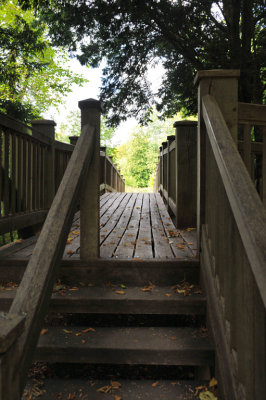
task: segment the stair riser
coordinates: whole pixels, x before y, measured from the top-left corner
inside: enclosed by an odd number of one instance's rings
[[[214,366],[214,355],[212,350],[207,350],[203,351],[195,350],[172,351],[158,352],[155,350],[150,351],[144,350],[139,351],[133,350],[120,350],[118,349],[112,350],[104,348],[90,350],[89,352],[81,348],[73,347],[61,348],[43,348],[37,347],[35,354],[35,360],[53,363],[79,363],[119,365],[119,364],[136,365],[157,365],[180,366]]]
[[[187,302],[175,301],[141,301],[111,300],[94,301],[90,299],[79,301],[54,299],[52,300],[49,308],[49,312],[68,314],[67,313],[79,314],[81,313],[88,314],[123,314],[127,315],[130,314],[137,315],[141,314],[166,315],[205,315],[206,308],[204,299],[200,299],[196,301]],[[0,310],[7,312],[11,305],[13,298],[11,297],[7,299],[0,299]]]
[[[92,282],[96,284],[106,281],[110,281],[114,283],[123,283],[130,286],[139,285],[141,286],[150,281],[155,284],[166,285],[171,285],[184,279],[192,283],[197,283],[199,280],[199,264],[196,260],[190,261],[168,261],[152,262],[147,260],[143,261],[116,260],[113,262],[106,260],[96,260],[87,264],[79,261],[67,262],[63,262],[57,277],[70,283],[75,283],[81,280],[84,284]],[[18,282],[22,279],[26,266],[25,261],[21,262],[17,260],[9,260],[5,262],[0,260],[0,281],[9,281]]]

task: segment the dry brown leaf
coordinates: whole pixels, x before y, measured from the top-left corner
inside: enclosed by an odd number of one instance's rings
[[[42,329],[40,333],[40,337],[41,336],[45,335],[48,331],[48,329]]]
[[[80,231],[75,230],[71,232],[73,233],[71,234],[78,235],[80,234]]]
[[[75,286],[68,289],[71,291],[78,291],[79,289],[79,288]]]
[[[71,244],[71,239],[69,239],[71,238],[67,239],[67,244]]]
[[[170,297],[173,295],[169,293],[166,293],[165,296]]]
[[[214,387],[218,385],[218,382],[216,378],[214,377],[210,380],[209,385],[210,389],[212,387]]]
[[[73,254],[73,251],[72,250],[68,250],[67,253],[68,254]]]
[[[82,333],[95,332],[97,331],[95,329],[90,327],[91,328],[87,328],[83,330],[82,329]]]
[[[104,393],[109,393],[111,391],[112,387],[108,385],[106,386],[104,386],[96,390],[99,392]]]
[[[170,339],[174,341],[177,339],[175,336],[171,336]]]
[[[81,334],[81,332],[77,332],[76,334],[75,332],[75,336],[80,336]]]
[[[121,397],[117,395],[114,396],[115,400],[122,400],[122,397]]]
[[[159,383],[157,380],[156,382],[152,383],[152,387],[156,387]]]
[[[114,292],[121,295],[125,294],[125,291],[121,290],[117,290]]]
[[[120,382],[116,381],[111,381],[111,385],[113,389],[119,389],[121,386]]]
[[[81,340],[82,344],[86,344],[84,343],[88,342],[84,339]]]
[[[17,241],[16,239],[16,243],[22,243],[22,239],[18,239]]]

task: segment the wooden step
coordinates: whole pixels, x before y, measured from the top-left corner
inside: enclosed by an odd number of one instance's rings
[[[118,260],[97,259],[85,262],[78,260],[63,260],[58,274],[58,278],[70,283],[82,282],[86,284],[92,282],[95,284],[100,283],[101,285],[103,279],[115,283],[123,283],[130,286],[143,285],[150,281],[161,286],[172,285],[184,279],[193,283],[199,281],[199,262],[197,259],[171,260]],[[10,281],[18,282],[21,280],[27,264],[27,260],[0,260],[0,281]]]
[[[113,380],[98,380],[73,379],[69,380],[65,379],[47,379],[44,381],[40,380],[30,380],[26,387],[22,400],[29,400],[31,393],[39,393],[38,399],[43,400],[59,399],[62,400],[70,399],[91,400],[113,400],[116,398],[126,400],[152,400],[196,400],[200,398],[194,394],[201,392],[196,388],[208,383],[207,382],[199,381],[166,380],[162,379],[158,380],[127,380],[123,379]]]
[[[40,337],[34,359],[54,363],[62,362],[99,364],[160,365],[171,365],[175,366],[186,365],[191,365],[195,366],[204,365],[213,365],[214,361],[214,355],[213,348],[200,329],[194,328],[156,327],[84,327],[80,326],[76,327],[53,327],[49,326],[46,333]]]
[[[156,286],[130,287],[125,288],[123,284],[121,286],[101,287],[99,286],[91,287],[56,285],[50,304],[49,311],[60,313],[81,313],[90,314],[94,313],[125,314],[155,314],[174,315],[178,314],[189,315],[204,315],[205,311],[206,301],[205,297],[201,294],[191,294],[187,296],[177,293],[171,286],[161,287]],[[4,311],[8,311],[16,293],[16,289],[6,290],[10,287],[0,290],[0,310]]]

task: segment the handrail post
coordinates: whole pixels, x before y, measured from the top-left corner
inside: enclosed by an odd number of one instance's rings
[[[164,200],[166,199],[165,196],[165,191],[167,194],[167,155],[163,153],[167,147],[167,142],[165,141],[163,142],[162,143],[162,184],[163,188],[162,195]]]
[[[235,142],[237,144],[238,116],[238,79],[240,75],[240,70],[208,70],[204,71],[198,71],[193,84],[198,85],[198,133],[197,156],[197,223],[198,245],[200,250],[200,243],[201,227],[205,220],[205,180],[206,158],[206,130],[202,112],[202,97],[207,94],[210,94],[214,96],[223,114],[225,120]]]
[[[180,228],[183,227],[196,227],[196,208],[197,202],[196,198],[197,192],[197,121],[178,121],[173,124],[176,130],[175,162],[176,164],[176,226]]]
[[[169,202],[171,191],[172,185],[172,181],[173,175],[175,171],[172,171],[170,163],[170,147],[171,143],[175,140],[175,136],[174,135],[171,135],[167,136],[167,207],[168,213],[170,210]]]
[[[47,163],[45,166],[45,188],[46,198],[45,205],[48,209],[50,207],[53,201],[55,194],[55,129],[56,123],[52,120],[40,119],[42,120],[35,120],[31,121],[32,128],[33,128],[32,132],[32,136],[38,138],[37,132],[40,132],[51,140],[51,144],[49,147],[47,154],[47,160],[46,158]]]
[[[85,261],[90,259],[99,257],[99,197],[100,175],[100,122],[102,109],[101,102],[93,99],[89,99],[78,102],[78,104],[81,111],[81,129],[84,125],[88,124],[96,128],[95,136],[93,157],[88,171],[84,179],[80,197],[80,258]]]
[[[69,136],[70,144],[75,146],[78,140],[79,136],[70,136],[70,138]]]
[[[100,161],[101,165],[102,179],[103,182],[100,182],[100,184],[104,184],[104,188],[102,194],[106,192],[107,176],[107,169],[106,150],[106,146],[101,146],[100,149],[100,151],[104,153],[104,155],[103,160]]]

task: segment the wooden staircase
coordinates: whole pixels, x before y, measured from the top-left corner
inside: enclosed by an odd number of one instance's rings
[[[199,264],[197,260],[163,261],[118,261],[113,263],[101,259],[87,265],[79,261],[64,262],[55,285],[49,308],[35,354],[35,361],[48,363],[39,367],[34,366],[23,399],[42,399],[133,399],[184,399],[195,398],[195,388],[203,383],[201,378],[211,378],[211,369],[214,365],[214,352],[205,328],[205,297],[199,288]],[[15,283],[5,282],[0,293],[0,309],[7,311],[15,294]],[[119,382],[118,387],[112,387],[112,382]]]

